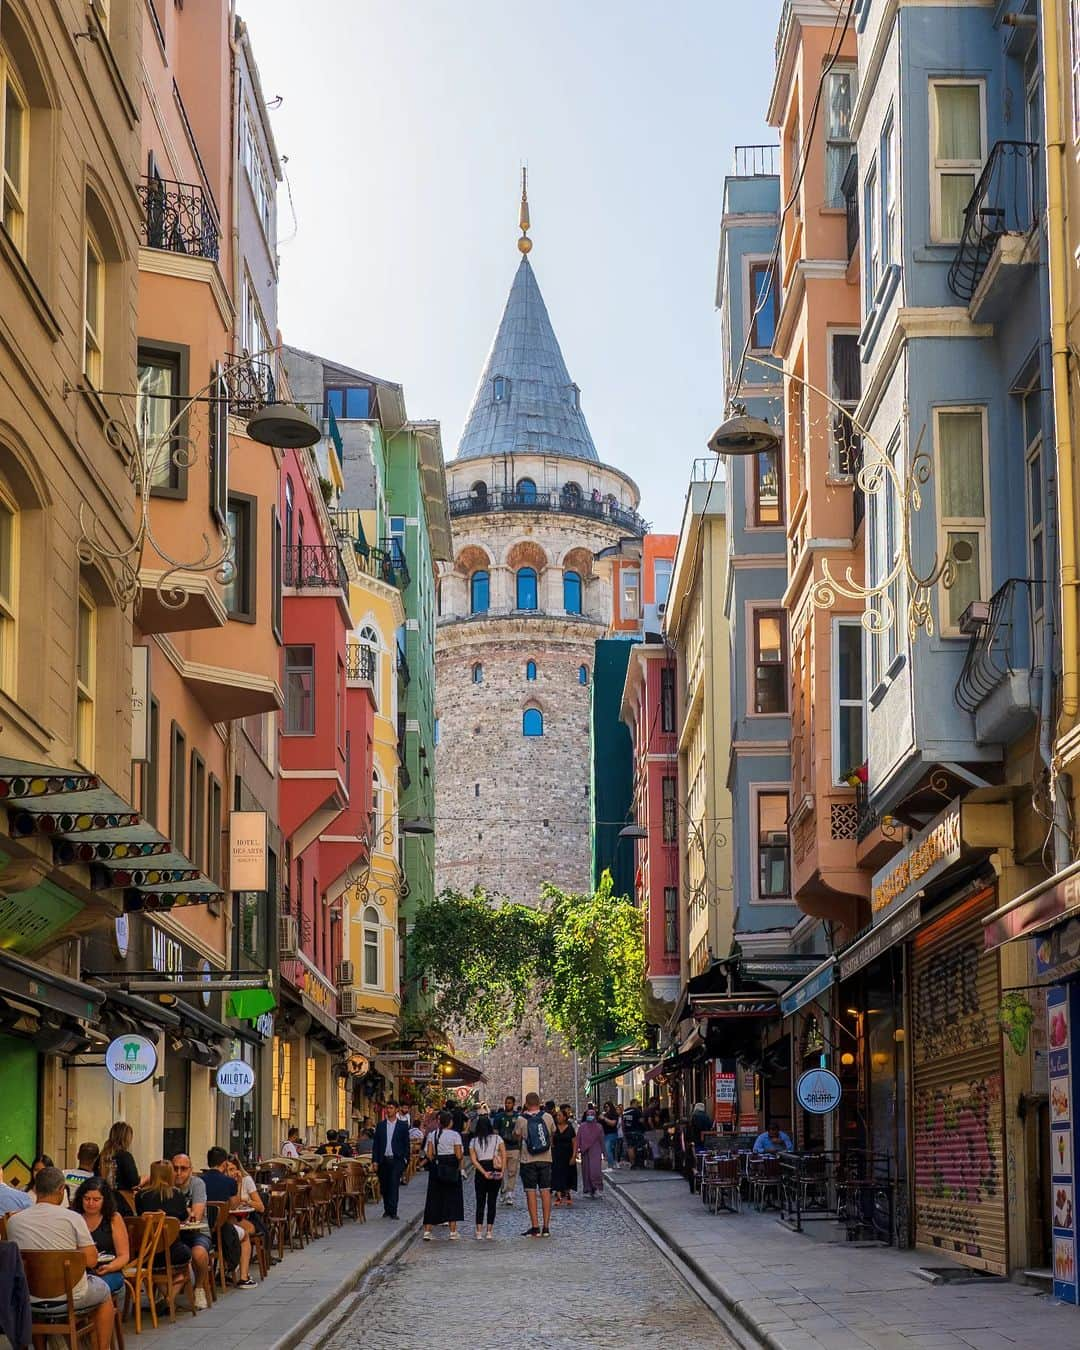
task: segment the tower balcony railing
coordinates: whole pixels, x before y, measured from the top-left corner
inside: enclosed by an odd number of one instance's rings
[[[506,511],[538,511],[568,514],[612,523],[629,533],[643,535],[649,531],[649,524],[634,510],[621,506],[609,497],[595,496],[579,491],[568,491],[565,487],[560,490],[523,492],[511,490],[475,491],[452,494],[449,499],[450,516],[457,517]]]
[[[143,209],[141,232],[144,243],[150,248],[218,261],[219,256],[219,232],[216,217],[209,204],[208,196],[201,185],[163,179],[155,175],[145,175],[135,184]]]
[[[285,545],[283,549],[282,581],[284,586],[297,589],[338,589],[348,594],[348,575],[343,561],[337,548],[319,545]]]
[[[993,146],[966,208],[960,242],[948,274],[949,289],[961,300],[971,301],[1001,239],[1008,235],[1027,235],[1037,222],[1041,210],[1040,147],[1033,142],[1001,140]]]

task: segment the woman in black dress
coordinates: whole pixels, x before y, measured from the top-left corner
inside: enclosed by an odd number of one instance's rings
[[[552,1154],[551,1182],[555,1206],[572,1207],[572,1193],[577,1191],[578,1185],[576,1158],[576,1132],[565,1109],[561,1108],[555,1114],[555,1130],[551,1140]]]
[[[443,1110],[439,1115],[437,1128],[429,1137],[426,1148],[428,1163],[428,1184],[423,1221],[423,1241],[432,1240],[432,1226],[445,1223],[449,1225],[451,1240],[459,1240],[457,1225],[464,1217],[464,1207],[461,1168],[463,1153],[463,1143],[460,1133],[452,1128],[453,1117],[449,1111]]]
[[[161,1211],[184,1224],[188,1218],[188,1203],[184,1195],[175,1185],[175,1176],[172,1163],[168,1161],[159,1161],[151,1165],[148,1186],[136,1195],[136,1211],[138,1215]],[[179,1290],[187,1279],[187,1270],[192,1258],[191,1248],[184,1242],[178,1239],[171,1244],[169,1255],[174,1275],[174,1286]],[[154,1258],[154,1267],[160,1270],[165,1264],[165,1257],[163,1252]]]
[[[142,1181],[139,1169],[130,1150],[133,1139],[133,1129],[127,1122],[117,1121],[111,1127],[108,1138],[99,1156],[99,1175],[106,1180],[116,1193],[117,1206],[122,1216],[129,1216],[133,1213],[123,1193],[137,1191]]]

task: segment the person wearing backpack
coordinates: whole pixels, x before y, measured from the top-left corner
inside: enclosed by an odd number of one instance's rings
[[[539,1094],[532,1092],[525,1097],[524,1113],[516,1122],[515,1133],[521,1147],[520,1177],[525,1191],[531,1227],[522,1235],[532,1238],[550,1237],[552,1140],[555,1126],[552,1116],[541,1108]],[[543,1225],[538,1225],[538,1191]]]
[[[520,1117],[516,1107],[516,1097],[507,1095],[502,1110],[498,1111],[492,1119],[492,1124],[503,1142],[505,1159],[503,1173],[501,1196],[502,1203],[513,1207],[521,1158],[521,1142],[516,1133],[516,1124]]]

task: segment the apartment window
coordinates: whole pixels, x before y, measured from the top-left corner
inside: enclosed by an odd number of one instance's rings
[[[781,714],[787,711],[786,644],[786,617],[783,610],[760,610],[753,613],[754,643],[754,713],[759,714]]]
[[[350,387],[328,387],[325,391],[325,404],[328,416],[332,412],[337,420],[368,420],[371,415],[371,392],[368,387],[360,386]]]
[[[1045,523],[1044,519],[1041,396],[1036,376],[1036,388],[1027,391],[1021,396],[1025,449],[1029,570],[1027,575],[1034,583],[1042,583],[1045,578]],[[1037,584],[1032,589],[1031,603],[1034,612],[1041,612],[1043,605],[1043,585]]]
[[[761,791],[757,795],[758,879],[758,898],[762,900],[787,899],[790,894],[790,850],[788,829],[789,799],[787,792]]]
[[[657,559],[654,564],[654,585],[655,603],[660,613],[664,612],[668,600],[673,569],[673,561],[666,559]]]
[[[13,691],[16,663],[17,631],[18,516],[13,500],[0,494],[0,687],[9,692]]]
[[[662,839],[665,844],[674,844],[678,839],[677,820],[677,779],[668,775],[662,778]]]
[[[835,619],[833,625],[833,648],[831,664],[832,686],[832,759],[833,779],[836,784],[845,783],[850,772],[862,765],[865,759],[864,736],[863,629],[860,619]]]
[[[160,768],[160,707],[157,698],[150,697],[147,757],[142,765],[140,784],[140,812],[151,825],[156,827],[158,823],[158,776]]]
[[[537,574],[535,569],[531,567],[521,567],[516,574],[516,609],[521,610],[536,610],[538,606],[538,595]]]
[[[888,492],[870,495],[869,565],[872,584],[881,586],[892,572],[896,573],[886,593],[893,620],[872,639],[872,659],[870,687],[875,689],[900,654],[906,636],[905,603],[905,581],[902,568],[897,568],[903,528],[903,508],[899,493]],[[904,482],[904,457],[901,436],[898,429],[891,438],[886,452],[898,481]]]
[[[537,677],[537,669],[536,662],[532,660],[529,660],[526,665],[526,680],[530,682],[536,681]]]
[[[254,198],[258,215],[268,242],[272,240],[272,213],[273,193],[270,186],[270,179],[263,161],[256,131],[251,113],[245,103],[242,113],[242,156],[245,169]]]
[[[879,187],[876,162],[868,172],[864,187],[864,221],[863,226],[865,261],[865,291],[867,312],[872,308],[881,277],[881,263],[879,223]]]
[[[395,564],[400,565],[405,563],[406,557],[406,522],[404,516],[391,516],[390,521],[390,532],[391,548]]]
[[[622,572],[620,596],[620,621],[637,623],[640,617],[640,575],[636,569],[627,569]]]
[[[284,734],[289,735],[315,735],[314,649],[313,645],[292,645],[285,648],[285,705]]]
[[[861,462],[861,439],[855,427],[853,417],[861,394],[861,367],[857,331],[845,332],[832,331],[829,336],[830,392],[835,405],[832,411],[833,428],[830,469],[834,474],[851,475],[857,472]]]
[[[366,986],[376,988],[381,986],[379,953],[380,937],[379,916],[374,906],[369,906],[364,910],[363,929],[363,981]]]
[[[542,737],[544,733],[543,713],[538,709],[530,708],[523,711],[522,726],[522,734],[526,737]]]
[[[367,647],[371,653],[373,676],[373,690],[376,708],[380,708],[380,701],[382,666],[381,645],[378,633],[371,624],[365,624],[359,631],[358,635],[360,644]]]
[[[206,871],[211,880],[220,885],[222,880],[222,835],[223,821],[222,810],[223,806],[221,784],[212,774],[209,778],[207,814],[207,860]]]
[[[205,863],[206,819],[207,807],[205,762],[197,751],[191,753],[189,801],[190,826],[188,846],[190,859],[195,866],[202,869]]]
[[[283,638],[283,589],[282,566],[282,525],[276,506],[272,511],[271,587],[272,591],[272,612],[271,616],[272,630],[277,642],[281,645]]]
[[[94,761],[96,673],[97,614],[94,602],[88,591],[80,587],[77,604],[76,647],[77,664],[76,677],[76,707],[75,752],[77,761],[85,768],[92,769]]]
[[[93,231],[87,226],[85,240],[83,370],[90,384],[97,389],[102,386],[104,355],[105,263],[102,248]]]
[[[770,350],[774,340],[778,309],[778,291],[776,270],[769,261],[751,263],[749,270],[749,290],[752,307],[751,323],[751,348],[755,350]]]
[[[140,345],[138,351],[138,393],[136,409],[137,429],[152,489],[178,489],[182,483],[182,469],[173,461],[177,443],[176,433],[166,436],[181,407],[182,376],[181,371],[182,349],[168,350]]]
[[[664,949],[665,955],[672,955],[677,954],[679,947],[678,922],[678,890],[674,887],[664,887]]]
[[[267,357],[273,345],[259,303],[254,285],[248,272],[244,270],[241,286],[240,338],[242,350],[250,356]]]
[[[291,478],[286,476],[284,497],[285,505],[285,546],[292,549],[294,542],[295,520],[295,511],[294,490]]]
[[[855,68],[837,66],[827,75],[825,91],[826,137],[825,172],[825,206],[831,208],[843,208],[845,203],[841,184],[849,161],[854,150],[854,142],[851,129],[851,117],[856,92],[857,74]]]
[[[564,609],[566,613],[580,615],[582,611],[582,580],[580,574],[574,571],[564,572],[563,581]]]
[[[487,614],[489,607],[490,585],[489,573],[485,570],[479,570],[472,573],[470,580],[470,614]]]
[[[953,244],[961,239],[967,205],[972,195],[985,158],[985,87],[983,81],[961,80],[931,80],[930,86],[931,182],[930,220],[931,240]]]
[[[233,577],[225,588],[224,599],[230,618],[251,622],[255,621],[256,532],[255,528],[257,501],[254,497],[229,495],[226,522],[233,542]]]
[[[751,469],[753,476],[754,525],[758,527],[776,526],[783,523],[782,485],[780,469],[780,453],[778,449],[760,452],[751,460]]]
[[[29,102],[5,50],[0,46],[0,144],[3,148],[2,171],[2,224],[19,254],[25,254],[27,241],[26,221],[29,162]]]
[[[673,733],[676,729],[675,681],[675,672],[672,666],[664,666],[660,672],[660,705],[661,731],[665,733]]]
[[[946,630],[957,632],[960,616],[969,603],[987,597],[986,572],[988,567],[987,524],[985,502],[986,460],[985,411],[981,408],[935,409],[934,417],[936,436],[941,556],[951,556],[955,569],[954,585],[940,593],[947,607]]]
[[[186,757],[186,737],[174,721],[171,728],[169,798],[169,831],[174,847],[180,849],[185,834],[186,814],[187,762]]]
[[[881,185],[881,240],[880,253],[882,269],[886,268],[896,259],[896,178],[899,171],[899,164],[895,152],[895,129],[893,116],[890,112],[881,134],[879,149],[879,169]]]

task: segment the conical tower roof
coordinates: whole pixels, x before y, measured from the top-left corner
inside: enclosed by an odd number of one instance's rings
[[[579,404],[579,390],[570,377],[532,267],[523,252],[493,344],[486,361],[457,451],[458,460],[494,455],[531,452],[598,462],[597,452]]]

